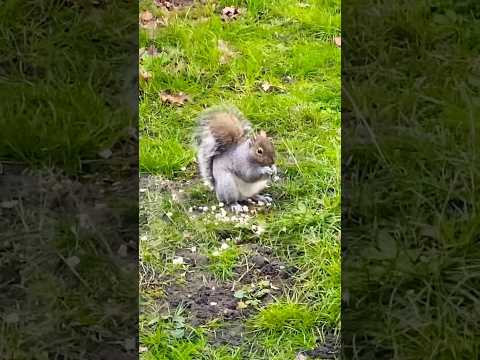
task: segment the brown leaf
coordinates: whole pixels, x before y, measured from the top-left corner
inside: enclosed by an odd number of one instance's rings
[[[158,7],[165,9],[168,11],[172,11],[180,9],[189,6],[193,5],[194,1],[192,0],[154,0],[154,4]]]
[[[341,38],[342,37],[338,36],[334,38],[334,42],[337,47],[341,47]]]
[[[155,19],[152,13],[148,11],[143,11],[140,15],[140,20],[142,23],[146,23],[151,21]]]
[[[141,69],[140,70],[140,78],[145,81],[149,81],[152,77],[152,74],[149,72],[145,70]]]
[[[226,42],[222,40],[218,40],[218,50],[220,51],[221,55],[219,61],[222,64],[226,64],[232,60],[236,55],[236,54],[229,46]]]
[[[110,158],[112,156],[112,152],[111,150],[107,148],[108,149],[104,149],[98,152],[98,155],[103,158],[106,159]]]
[[[182,92],[175,94],[171,94],[166,92],[162,92],[160,95],[161,101],[168,104],[178,106],[183,106],[186,102],[190,100],[189,96],[185,94]]]
[[[264,92],[268,92],[271,89],[272,85],[267,82],[262,82],[261,87]]]
[[[158,56],[159,53],[157,48],[153,45],[150,45],[146,50],[147,54],[154,57],[157,56]]]
[[[241,10],[239,8],[233,7],[225,7],[222,11],[221,17],[223,21],[228,21],[237,19],[241,14]]]
[[[156,18],[150,11],[147,10],[140,13],[139,18],[140,22],[140,26],[146,29],[152,29],[150,30],[156,29],[158,25],[164,25],[164,24],[161,20]]]
[[[248,306],[245,302],[241,301],[240,300],[237,304],[237,309],[240,310],[247,308]]]
[[[265,92],[284,92],[285,90],[285,89],[279,86],[273,85],[267,82],[268,81],[264,81],[260,84],[260,88]]]
[[[142,59],[146,53],[146,49],[143,47],[139,49],[139,60],[141,61]]]
[[[0,207],[3,208],[14,208],[18,203],[18,201],[16,200],[12,200],[10,201],[6,201],[0,202]]]

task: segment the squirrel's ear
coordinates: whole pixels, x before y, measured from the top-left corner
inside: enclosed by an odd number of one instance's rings
[[[262,137],[267,137],[267,136],[266,132],[262,130],[262,132],[261,130],[259,135]]]

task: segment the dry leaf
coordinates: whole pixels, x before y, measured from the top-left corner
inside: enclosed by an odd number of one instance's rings
[[[247,308],[248,306],[245,302],[241,301],[240,300],[237,304],[237,309],[240,310]]]
[[[140,20],[140,26],[146,29],[156,29],[159,24],[164,26],[164,23],[160,20],[155,17],[151,12],[147,11],[143,11],[139,16]]]
[[[18,201],[17,200],[14,200],[10,201],[4,201],[0,203],[0,207],[3,208],[11,208],[15,207],[18,203]]]
[[[238,18],[240,16],[241,12],[239,8],[233,7],[226,7],[222,10],[222,14],[221,16],[222,20],[227,21],[234,20]]]
[[[271,88],[271,84],[270,84],[267,82],[263,82],[261,85],[261,87],[264,92],[268,92]]]
[[[125,350],[130,351],[135,349],[136,347],[136,339],[134,338],[129,338],[124,340],[124,346]]]
[[[140,15],[140,21],[143,23],[147,23],[155,19],[152,13],[148,11],[143,11]]]
[[[138,136],[137,129],[133,127],[130,126],[126,128],[127,135],[128,134],[132,139],[137,140],[138,140]]]
[[[123,258],[127,257],[128,252],[127,250],[127,246],[125,244],[121,244],[117,252],[118,255]]]
[[[140,346],[139,349],[139,353],[143,353],[148,351],[148,348],[144,346]]]
[[[5,315],[4,318],[5,323],[9,324],[13,323],[17,323],[19,320],[19,315],[16,313],[12,313]]]
[[[80,262],[80,259],[76,256],[71,256],[65,260],[68,265],[73,268],[77,266]]]
[[[281,87],[274,85],[271,84],[265,81],[261,83],[260,88],[265,92],[283,92],[286,90]]]
[[[163,8],[169,11],[177,10],[184,7],[192,5],[195,2],[192,0],[154,0],[155,5],[158,7]]]
[[[168,104],[173,105],[180,106],[184,105],[187,101],[191,101],[190,100],[189,96],[181,92],[177,94],[172,94],[164,92],[160,94],[161,101]]]
[[[229,46],[226,42],[222,40],[218,40],[218,50],[220,51],[221,55],[219,61],[222,65],[227,63],[236,56],[236,54]]]
[[[334,38],[334,42],[337,47],[341,47],[341,38],[342,37],[338,36]]]
[[[112,151],[109,149],[104,149],[100,151],[99,150],[98,155],[101,157],[105,159],[107,159],[111,157],[112,155]]]
[[[168,10],[173,10],[174,8],[174,4],[172,2],[164,0],[154,0],[154,4],[158,7],[160,7],[164,8]]]
[[[146,53],[146,48],[143,47],[139,49],[139,59],[142,60],[142,59]]]
[[[152,77],[151,73],[145,70],[141,69],[140,72],[140,78],[145,81],[147,81],[151,79]]]
[[[152,57],[158,56],[159,53],[157,48],[153,45],[151,45],[146,49],[146,53],[151,56],[154,56]]]
[[[307,360],[307,358],[304,354],[300,353],[299,352],[295,358],[295,360]]]
[[[174,256],[173,263],[173,264],[178,265],[184,264],[184,260],[183,257],[179,256],[175,257]]]

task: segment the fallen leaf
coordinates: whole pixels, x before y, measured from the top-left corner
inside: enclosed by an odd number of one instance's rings
[[[123,258],[127,257],[127,246],[123,244],[119,247],[119,248],[117,252],[118,255]]]
[[[112,152],[111,150],[107,148],[108,149],[104,149],[98,152],[98,155],[103,158],[106,159],[110,158],[112,156]]]
[[[147,11],[143,11],[140,15],[140,20],[142,23],[146,23],[152,21],[154,18],[153,14],[151,12]]]
[[[154,56],[152,57],[158,56],[159,53],[157,48],[153,45],[151,45],[146,49],[146,53],[151,56]]]
[[[73,268],[77,266],[80,262],[80,259],[76,256],[71,256],[65,260],[68,265]]]
[[[300,3],[297,5],[301,8],[306,8],[310,7],[310,4],[306,3]]]
[[[149,72],[145,70],[141,69],[140,72],[140,78],[145,81],[147,81],[151,79],[152,78],[152,74]]]
[[[338,36],[334,38],[334,42],[337,47],[341,47],[341,38],[342,37]]]
[[[168,10],[173,10],[174,8],[174,4],[172,2],[164,0],[154,0],[154,4],[158,7],[160,7],[164,8]]]
[[[240,300],[237,304],[237,309],[240,310],[247,308],[248,306],[245,302],[241,301]]]
[[[176,94],[172,94],[165,92],[164,92],[160,94],[161,101],[168,104],[173,105],[180,106],[184,105],[187,101],[190,101],[190,97],[182,92]]]
[[[138,140],[138,138],[137,129],[133,127],[127,127],[126,129],[127,133],[132,139],[137,140]]]
[[[268,81],[264,81],[260,84],[260,88],[265,92],[284,92],[285,90],[285,89],[279,86],[273,85],[267,82]]]
[[[130,350],[134,350],[136,347],[136,342],[135,338],[129,338],[124,340],[124,346],[125,350],[130,351]]]
[[[272,87],[271,84],[270,84],[267,82],[263,82],[261,85],[261,87],[264,92],[268,92],[271,88]]]
[[[19,320],[19,315],[16,313],[12,313],[5,315],[4,318],[5,323],[9,324],[10,323],[17,323]]]
[[[141,61],[145,55],[146,53],[146,48],[142,47],[143,48],[139,48],[139,60]]]
[[[221,54],[219,61],[222,64],[226,64],[232,60],[237,54],[229,47],[228,43],[222,40],[218,40],[218,44],[217,47]]]
[[[143,353],[148,351],[148,348],[144,346],[140,346],[139,349],[139,353]]]
[[[184,263],[183,257],[182,257],[178,256],[180,257],[175,257],[173,260],[173,264],[180,265]]]
[[[78,223],[80,228],[87,229],[91,229],[94,227],[91,220],[89,215],[85,213],[82,213],[77,216],[78,218]]]
[[[0,207],[3,208],[11,208],[15,207],[18,203],[18,201],[17,200],[14,200],[10,201],[4,201],[0,203]]]
[[[181,0],[183,1],[175,0],[170,0],[172,1],[166,0],[154,0],[154,4],[158,7],[166,9],[168,11],[172,11],[177,10],[191,5],[195,2],[192,0]]]
[[[226,7],[222,10],[222,14],[221,16],[222,20],[227,21],[229,21],[237,19],[241,14],[241,12],[239,8],[233,7]]]
[[[139,16],[140,24],[141,27],[147,29],[152,29],[150,30],[156,29],[158,25],[165,25],[162,21],[154,16],[150,11],[146,10],[146,11],[141,12]]]
[[[307,360],[307,358],[304,354],[300,353],[299,352],[295,358],[295,360]]]

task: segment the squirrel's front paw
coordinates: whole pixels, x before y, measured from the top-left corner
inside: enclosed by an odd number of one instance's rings
[[[265,166],[261,168],[262,175],[271,176],[274,174],[274,169],[272,167],[268,166]]]

